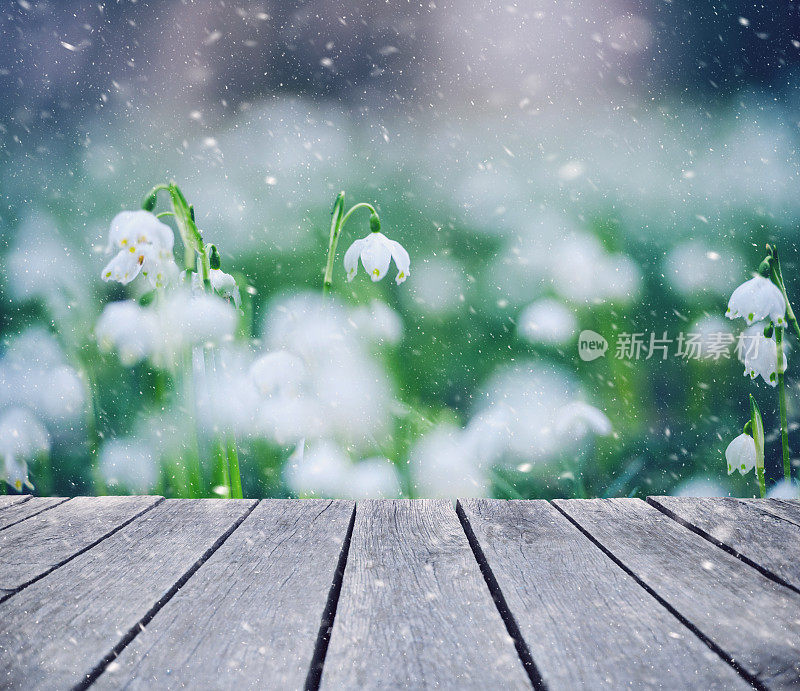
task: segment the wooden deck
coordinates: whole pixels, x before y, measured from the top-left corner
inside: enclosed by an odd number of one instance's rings
[[[154,497],[47,499],[0,496],[0,688],[128,688],[476,688],[777,688],[800,685],[800,501],[673,498],[541,501],[460,500],[377,501],[283,500],[173,500]]]

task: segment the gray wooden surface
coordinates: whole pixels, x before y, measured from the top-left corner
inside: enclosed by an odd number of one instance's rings
[[[21,522],[32,516],[43,512],[66,501],[66,498],[27,498],[27,501],[15,503],[10,503],[0,513],[0,531],[4,530]]]
[[[440,500],[361,501],[357,508],[351,547],[322,678],[323,689],[396,687],[419,688],[449,687],[458,688],[530,688],[530,683],[477,564],[451,502]]]
[[[0,506],[0,606],[0,689],[300,688],[618,688],[785,688],[800,685],[800,502],[781,500],[689,499],[528,501],[420,501],[166,500],[156,497],[48,499],[2,496]]]
[[[24,502],[30,499],[30,495],[0,495],[0,510],[15,504]]]
[[[640,687],[657,687],[668,677],[674,687],[751,688],[737,673],[600,550],[547,501],[518,501],[500,502],[482,499],[460,501],[468,532],[472,532],[537,665],[544,683],[552,689],[595,688],[621,688],[634,682]]]
[[[323,500],[278,500],[261,503],[236,531],[177,593],[97,681],[97,687],[113,689],[123,685],[128,689],[189,688],[200,678],[215,688],[302,688],[311,667],[321,622],[354,511],[354,502]],[[298,555],[302,555],[303,569],[298,568]]]
[[[667,497],[654,497],[649,501],[676,519],[689,526],[708,539],[738,555],[752,565],[800,592],[800,561],[797,557],[800,552],[800,526],[779,518],[772,513],[761,508],[762,504],[744,503],[736,499],[702,499]]]
[[[17,590],[105,538],[112,532],[158,502],[159,497],[106,497],[94,498],[80,497],[60,503],[20,521],[0,532],[0,602]],[[32,499],[18,508],[48,500]]]
[[[734,660],[744,673],[756,681],[776,688],[796,686],[800,681],[800,595],[770,580],[759,572],[644,502],[634,499],[611,499],[607,500],[555,500],[555,504],[583,528],[622,565],[718,649],[727,658]]]

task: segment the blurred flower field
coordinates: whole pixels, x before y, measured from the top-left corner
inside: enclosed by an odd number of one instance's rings
[[[505,498],[640,496],[659,493],[754,496],[753,480],[726,473],[725,447],[740,431],[750,392],[759,401],[768,441],[779,438],[778,404],[769,385],[743,376],[735,344],[744,326],[724,318],[729,296],[757,268],[767,242],[780,245],[788,293],[797,296],[798,134],[791,92],[776,100],[768,90],[745,89],[707,109],[680,99],[627,96],[574,108],[535,108],[523,99],[510,106],[413,109],[401,113],[293,94],[250,100],[223,117],[192,110],[190,126],[171,119],[170,103],[132,110],[130,88],[119,84],[109,103],[81,115],[74,142],[51,138],[33,155],[3,130],[4,165],[0,170],[2,279],[0,317],[0,454],[7,490],[48,494],[157,493],[173,496],[228,496],[230,449],[235,448],[244,496],[421,497],[491,496]],[[148,189],[174,179],[190,201],[204,239],[217,247],[223,271],[235,280],[237,304],[217,291],[199,296],[185,284],[162,294],[142,277],[125,285],[104,281],[111,222],[120,211],[138,209]],[[332,203],[340,190],[377,208],[385,235],[409,251],[410,275],[399,285],[391,274],[375,283],[361,270],[349,283],[342,260],[350,243],[370,232],[367,213],[350,219],[335,260],[331,296],[322,293]],[[800,449],[797,383],[787,371],[789,447]],[[779,447],[771,443],[766,458],[767,489],[785,493]],[[584,331],[606,342],[607,351],[588,359],[580,348]],[[183,253],[174,219],[160,219],[174,230],[177,262]]]

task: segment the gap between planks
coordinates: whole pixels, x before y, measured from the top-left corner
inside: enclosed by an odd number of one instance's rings
[[[98,538],[67,557],[59,561],[34,577],[22,583],[0,596],[0,605],[26,588],[42,579],[98,545],[164,501],[164,497],[160,497],[154,502]],[[34,513],[19,521],[6,527],[11,527],[20,523],[24,520],[35,517],[48,510],[68,503],[69,499],[48,506],[41,511]]]
[[[668,611],[705,644],[711,650],[725,662],[729,665],[743,678],[756,689],[760,691],[767,691],[767,687],[745,669],[737,661],[733,659],[718,645],[706,635],[694,624],[662,597],[650,586],[640,578],[606,547],[595,538],[592,534],[555,502],[549,502],[556,509],[582,533],[600,550],[620,568],[632,578],[663,607]]]
[[[705,530],[677,514],[657,500],[660,497],[648,496],[646,502],[671,519],[742,562],[756,570],[764,576],[781,586],[800,594],[800,589],[766,567],[743,554],[733,547],[716,538]],[[781,520],[781,517],[774,515],[764,507],[764,512],[776,520]]]
[[[460,500],[456,504],[456,512],[489,591],[510,636],[524,668],[534,689],[538,691],[545,691],[547,687],[520,630],[519,626],[514,617],[497,580],[493,573],[484,553],[466,515]]]

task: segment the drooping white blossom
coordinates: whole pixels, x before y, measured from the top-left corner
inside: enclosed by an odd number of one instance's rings
[[[69,433],[74,427],[74,422],[82,415],[85,396],[84,385],[77,371],[68,364],[64,353],[54,336],[41,327],[32,327],[10,339],[5,355],[0,361],[0,407],[22,407],[31,411],[48,426],[52,434]]]
[[[727,447],[725,453],[729,475],[738,470],[743,476],[755,468],[756,460],[756,452],[755,441],[751,435],[743,433],[736,437]]]
[[[464,430],[450,424],[443,424],[433,429],[418,440],[411,449],[409,460],[414,488],[418,496],[428,498],[484,497],[488,495],[490,463],[486,461],[476,453],[475,438],[465,434]]]
[[[28,462],[50,452],[50,437],[45,428],[33,413],[26,409],[17,407],[9,409],[0,414],[0,458],[3,462],[2,479],[20,492],[24,486],[32,488],[32,484],[28,481],[27,468]]]
[[[745,367],[744,374],[755,380],[760,375],[765,382],[774,387],[777,385],[777,346],[774,334],[769,338],[764,335],[765,323],[756,323],[744,330],[740,335],[737,350],[740,359]],[[783,372],[787,368],[788,361],[785,343],[783,351]]]
[[[348,470],[344,489],[340,496],[349,499],[389,499],[401,497],[401,489],[396,468],[387,458],[373,457],[351,464]]]
[[[95,335],[101,350],[107,351],[116,350],[123,365],[132,366],[150,356],[154,352],[157,327],[157,318],[153,310],[140,306],[136,301],[127,300],[110,303],[106,306],[95,327]]]
[[[770,279],[757,275],[735,289],[729,300],[726,315],[731,319],[743,317],[748,325],[765,320],[770,320],[777,326],[786,326],[786,305],[785,300],[779,288]]]
[[[767,498],[780,499],[800,499],[800,484],[796,481],[783,479],[772,486],[766,495]]]
[[[542,343],[550,345],[562,345],[568,342],[575,334],[578,326],[577,320],[573,312],[562,303],[550,298],[543,298],[531,304],[523,310],[518,319],[517,327],[519,335],[526,340],[535,343]]]
[[[234,277],[220,269],[212,269],[209,269],[209,282],[211,287],[214,292],[224,299],[232,301],[235,307],[239,309],[241,305],[241,295],[238,286]],[[195,293],[202,292],[203,288],[202,279],[198,273],[192,273],[192,286]]]
[[[579,401],[575,401],[561,407],[556,413],[555,430],[560,434],[564,434],[576,439],[580,439],[591,433],[598,436],[609,436],[613,431],[611,423],[605,413],[592,405]]]
[[[99,465],[100,472],[104,480],[112,489],[128,491],[141,494],[152,492],[158,479],[158,469],[154,451],[145,441],[138,439],[128,439],[119,438],[109,440],[104,444],[100,454]]]
[[[349,323],[353,324],[358,334],[378,345],[396,345],[403,337],[403,323],[398,314],[384,302],[379,300],[373,300],[368,306],[358,307],[352,310]]]
[[[142,210],[121,212],[112,220],[109,236],[109,251],[118,250],[116,254],[103,270],[101,276],[104,281],[116,281],[126,285],[136,278],[140,273],[145,276],[153,287],[162,287],[178,276],[179,270],[173,256],[174,236],[172,230],[149,212]]]
[[[330,498],[341,496],[346,490],[346,484],[350,462],[347,456],[335,443],[325,440],[321,440],[308,445],[304,451],[296,452],[288,459],[284,469],[284,476],[288,486],[296,494]]]
[[[356,276],[359,258],[365,270],[373,282],[381,280],[388,272],[391,260],[393,259],[398,270],[395,281],[398,285],[406,280],[410,272],[410,258],[408,253],[399,243],[388,238],[380,232],[372,232],[364,238],[354,241],[345,254],[344,263],[348,281],[352,281]]]
[[[299,357],[285,350],[280,350],[267,353],[254,362],[250,369],[250,374],[257,388],[262,395],[267,396],[277,395],[286,396],[297,395],[307,374],[305,365]]]

